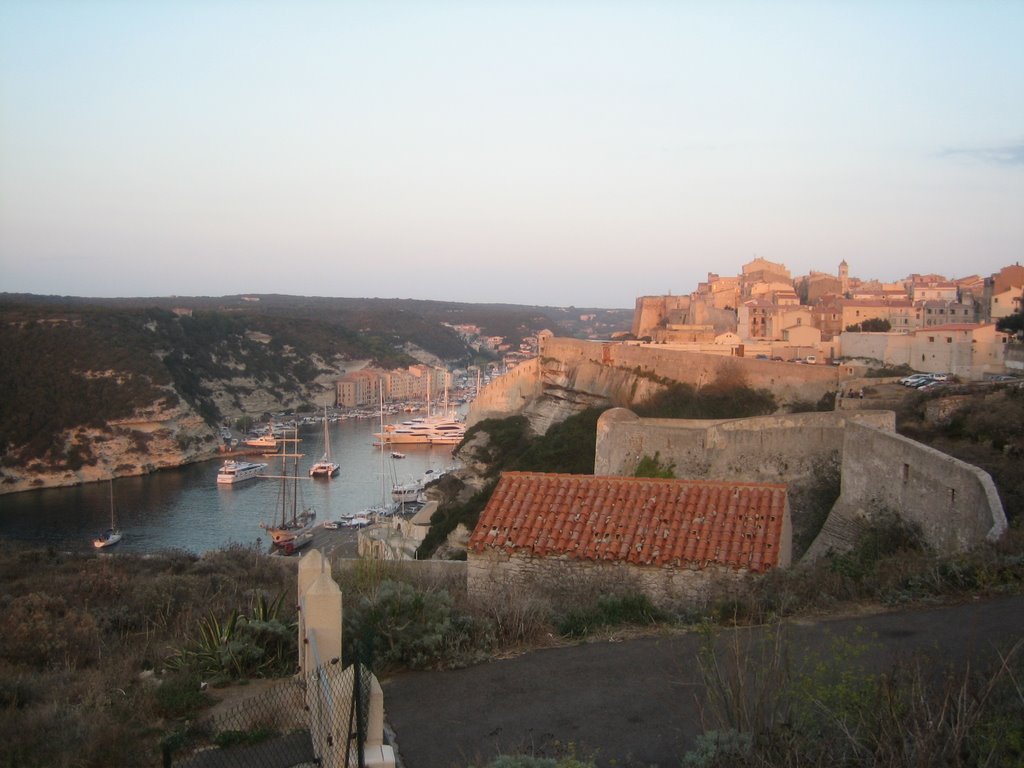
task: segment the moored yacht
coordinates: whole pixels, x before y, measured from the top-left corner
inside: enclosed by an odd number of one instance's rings
[[[268,465],[265,463],[259,463],[231,460],[229,459],[224,462],[217,475],[217,484],[235,484],[258,477],[264,473]]]
[[[323,421],[323,429],[324,453],[321,459],[312,465],[309,470],[310,477],[318,478],[331,478],[338,474],[340,468],[339,464],[331,460],[331,447],[326,407],[325,406]]]

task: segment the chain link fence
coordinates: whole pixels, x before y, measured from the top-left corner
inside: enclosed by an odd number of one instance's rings
[[[302,677],[292,678],[237,704],[231,709],[216,716],[198,720],[163,741],[163,763],[166,768],[284,768],[322,766],[326,768],[363,768],[372,675],[367,665],[357,663],[343,669],[339,663],[325,665]]]

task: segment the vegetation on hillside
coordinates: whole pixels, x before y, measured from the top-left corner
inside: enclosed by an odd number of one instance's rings
[[[357,357],[373,358],[381,365],[406,365],[415,361],[383,337],[353,332],[341,327],[267,315],[202,312],[180,317],[165,309],[119,309],[81,307],[71,311],[35,306],[0,305],[0,396],[5,406],[0,410],[1,460],[8,466],[40,460],[54,466],[75,469],[93,459],[86,444],[67,445],[57,437],[80,426],[105,427],[110,421],[130,417],[136,410],[177,405],[179,396],[195,408],[210,425],[223,419],[209,388],[209,382],[246,377],[282,394],[298,392],[318,375],[313,359],[340,360]],[[236,386],[235,395],[245,394]]]
[[[91,458],[81,446],[69,447],[54,437],[80,426],[104,427],[109,421],[129,417],[137,407],[158,404],[174,406],[178,398],[170,388],[171,374],[155,355],[147,326],[167,319],[160,310],[114,313],[107,311],[66,313],[58,315],[9,310],[0,312],[0,361],[0,436],[0,455],[5,466],[38,459],[76,469]]]
[[[745,382],[719,379],[699,389],[691,385],[675,382],[632,409],[641,417],[691,419],[743,418],[771,414],[778,408],[773,394],[767,390],[750,388]]]
[[[211,697],[200,689],[200,680],[214,686],[236,677],[287,674],[295,671],[295,568],[251,550],[237,547],[210,553],[201,558],[179,553],[141,557],[59,554],[52,551],[7,549],[0,553],[0,605],[5,615],[0,630],[0,765],[26,768],[60,766],[131,768],[160,764],[160,739],[210,704]]]
[[[58,554],[41,550],[0,552],[0,664],[0,765],[109,767],[159,764],[160,743],[176,736],[209,706],[218,686],[240,677],[288,674],[294,670],[295,569],[250,549],[235,547],[199,558],[179,553],[143,557]],[[772,571],[739,594],[708,595],[704,604],[652,605],[635,582],[618,574],[560,583],[549,580],[478,601],[467,594],[464,575],[440,575],[391,563],[364,561],[335,573],[345,595],[345,658],[370,657],[375,671],[462,666],[512,650],[549,644],[552,637],[579,638],[623,626],[770,624],[790,616],[872,602],[896,606],[950,596],[1019,593],[1024,585],[1023,533],[1014,528],[1002,542],[984,545],[969,553],[939,557],[928,551],[916,530],[884,515],[853,551],[797,569]],[[985,725],[974,732],[982,741],[998,731],[1018,739],[1024,700],[1001,694],[984,698]],[[737,728],[746,743],[741,758],[730,762],[708,742],[712,765],[804,764],[747,759],[780,747],[777,729],[752,732]],[[822,701],[847,696],[849,675],[838,665],[839,677],[815,688]],[[941,687],[910,689],[939,706],[943,701]],[[924,727],[903,743],[915,748],[937,731]],[[806,733],[793,743],[810,750],[815,744]],[[782,677],[775,693],[789,695],[788,681]],[[864,691],[891,693],[872,682]],[[1017,656],[1010,671],[1022,674]],[[1020,743],[1003,740],[1000,749]]]

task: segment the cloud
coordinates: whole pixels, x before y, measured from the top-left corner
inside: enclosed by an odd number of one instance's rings
[[[937,154],[941,157],[966,158],[985,163],[1003,166],[1024,166],[1024,141],[999,146],[964,148],[950,148],[942,150]]]

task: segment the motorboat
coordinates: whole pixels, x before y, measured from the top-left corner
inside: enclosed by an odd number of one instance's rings
[[[266,434],[246,439],[243,443],[246,447],[259,449],[272,452],[277,450],[278,441],[271,432]]]
[[[257,478],[264,473],[269,464],[233,460],[229,459],[224,462],[217,475],[217,484],[234,484]]]

